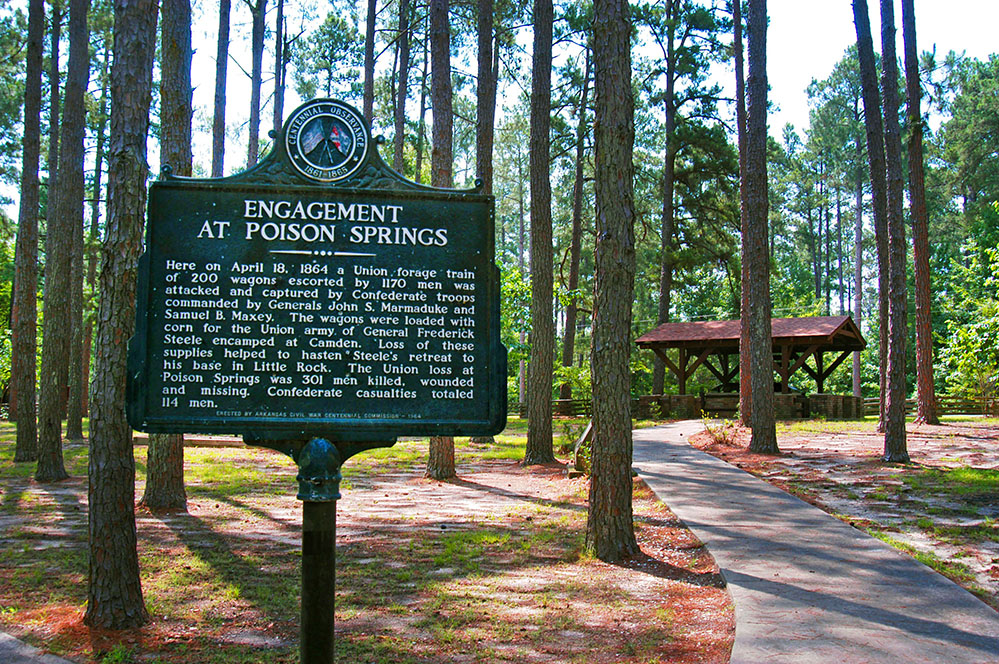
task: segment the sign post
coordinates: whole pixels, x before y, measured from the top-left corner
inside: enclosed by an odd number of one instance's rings
[[[506,352],[500,341],[499,274],[494,264],[494,199],[479,192],[430,188],[407,180],[384,165],[362,117],[351,105],[321,98],[303,104],[290,115],[269,154],[250,170],[222,179],[173,178],[167,170],[150,188],[145,252],[139,263],[136,331],[129,348],[127,414],[134,429],[152,432],[241,434],[247,444],[273,448],[291,456],[299,466],[299,499],[303,501],[302,663],[332,662],[335,511],[342,463],[358,451],[392,445],[399,435],[493,435],[504,428],[506,413]]]

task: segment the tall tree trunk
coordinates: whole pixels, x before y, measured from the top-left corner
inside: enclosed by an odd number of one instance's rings
[[[367,10],[364,57],[363,109],[364,116],[370,125],[373,121],[374,85],[375,55],[375,43],[376,0],[367,0]]]
[[[675,208],[674,203],[675,181],[675,162],[678,148],[676,142],[676,123],[677,106],[675,87],[677,76],[677,47],[675,41],[678,10],[676,0],[672,0],[664,5],[668,20],[666,31],[665,67],[666,87],[663,101],[665,120],[664,155],[662,182],[662,193],[660,243],[660,267],[657,315],[657,324],[663,324],[669,320],[674,267],[674,260]],[[665,381],[665,364],[657,355],[653,361],[653,394],[662,394]]]
[[[61,0],[50,0],[51,4],[50,47],[50,54],[48,78],[50,91],[49,116],[48,154],[47,161],[48,176],[47,187],[48,195],[46,211],[46,222],[52,216],[51,211],[55,206],[59,190],[57,185],[59,156],[59,119],[61,110],[60,93],[60,75],[59,70],[60,54],[61,30],[64,13],[62,9]]]
[[[162,21],[161,34],[161,75],[160,98],[161,142],[160,157],[161,171],[169,165],[178,176],[190,176],[192,172],[191,128],[193,111],[192,106],[191,67],[192,57],[190,0],[161,0]],[[186,510],[186,496],[184,484],[184,446],[182,434],[152,434],[149,438],[146,488],[140,504],[151,510]]]
[[[872,202],[878,267],[879,329],[879,376],[880,386],[879,431],[884,431],[886,416],[886,392],[888,333],[888,295],[889,269],[887,215],[887,192],[884,135],[881,114],[881,98],[878,90],[877,77],[867,0],[853,0],[854,19],[857,35],[859,60],[872,194]]]
[[[452,175],[453,124],[450,54],[450,32],[448,0],[431,0],[429,11],[432,80],[433,128],[433,142],[431,154],[431,186],[449,188],[453,186]],[[454,441],[453,437],[431,437],[426,476],[440,481],[455,476]]]
[[[418,131],[416,151],[415,176],[414,179],[417,183],[422,183],[423,159],[425,138],[426,136],[426,124],[425,120],[426,112],[427,82],[429,74],[429,56],[428,39],[424,39],[423,48],[423,68],[420,89],[420,108],[418,126]]]
[[[216,60],[216,72],[213,121],[212,166],[212,177],[222,177],[224,170],[225,125],[226,86],[228,54],[229,48],[230,0],[219,0],[219,25]]]
[[[577,109],[577,119],[575,163],[570,248],[570,268],[567,288],[572,294],[578,289],[581,252],[585,142],[587,123],[587,110],[591,60],[589,47],[586,47],[585,56],[583,87]],[[562,366],[568,368],[573,366],[578,307],[577,298],[573,294],[566,309],[565,324],[565,332],[562,349]],[[567,381],[560,386],[560,399],[572,399],[571,383]]]
[[[553,9],[551,0],[535,0],[533,14],[534,30],[529,159],[529,173],[531,192],[530,216],[531,268],[531,308],[530,355],[528,367],[528,434],[524,463],[528,465],[554,462],[552,434],[552,402],[554,339],[553,298],[553,262],[550,165],[551,89]]]
[[[768,193],[766,148],[767,84],[766,53],[767,9],[766,0],[749,0],[748,22],[747,130],[746,137],[746,191],[745,195],[748,237],[749,285],[750,339],[752,394],[751,419],[752,434],[750,448],[752,452],[772,454],[779,453],[776,437],[773,399],[774,393],[768,236]]]
[[[135,470],[130,428],[124,414],[127,340],[133,333],[137,262],[141,247],[146,198],[146,146],[158,7],[152,0],[115,0],[115,55],[112,68],[112,107],[109,175],[108,220],[102,256],[95,375],[92,388],[89,471],[89,567],[87,608],[84,621],[88,626],[110,629],[122,629],[140,626],[149,619],[142,597],[138,563],[134,503]]]
[[[862,307],[863,301],[863,175],[861,166],[862,160],[862,145],[858,137],[856,145],[855,216],[854,243],[854,307],[853,318],[859,330],[862,326],[863,312]],[[853,356],[853,397],[862,397],[861,351],[854,351]]]
[[[898,76],[895,43],[894,9],[892,0],[881,0],[882,70],[882,90],[884,105],[887,195],[887,211],[889,274],[889,335],[884,460],[891,462],[908,462],[905,425],[905,410],[906,388],[905,362],[907,335],[906,251],[903,212],[903,175],[899,119]]]
[[[902,0],[904,56],[907,100],[909,180],[910,209],[913,227],[913,245],[915,288],[917,403],[916,423],[939,424],[934,387],[931,304],[931,291],[929,261],[928,219],[926,207],[922,141],[923,127],[921,112],[921,91],[913,0]]]
[[[626,0],[596,0],[594,7],[593,42],[595,77],[595,189],[596,211],[595,280],[592,349],[593,417],[592,466],[586,539],[586,548],[602,561],[616,561],[639,553],[633,526],[631,465],[632,451],[629,359],[635,267],[633,178],[634,104],[632,95],[630,41],[631,23]]]
[[[742,0],[732,0],[733,11],[736,91],[736,111],[739,154],[740,207],[741,263],[740,334],[739,371],[740,380],[739,395],[740,424],[745,427],[751,426],[751,394],[752,396],[749,311],[749,297],[748,243],[746,188],[746,100],[744,74],[743,23],[741,12]]]
[[[12,418],[18,423],[14,462],[34,462],[37,458],[36,388],[36,354],[38,233],[41,85],[43,62],[44,0],[30,0],[28,10],[28,33],[26,49],[26,67],[22,164],[17,238],[15,253],[15,276],[12,300],[12,352],[11,383]]]
[[[408,82],[410,63],[410,5],[409,0],[399,0],[399,27],[398,50],[399,67],[397,96],[395,106],[394,129],[395,134],[394,139],[393,169],[400,173],[404,170],[405,125],[406,117],[406,102],[408,94]]]
[[[97,292],[97,263],[99,259],[100,213],[103,167],[105,160],[105,149],[107,122],[109,75],[111,56],[111,34],[109,30],[105,35],[104,50],[101,73],[101,95],[99,105],[99,115],[96,132],[95,165],[92,191],[93,195],[87,252],[88,263],[87,272],[87,283],[90,287],[91,299],[87,301],[81,364],[84,388],[83,395],[83,412],[89,412],[89,393],[91,356],[95,308],[93,299]]]
[[[256,0],[252,3],[247,0],[252,16],[252,47],[251,90],[249,124],[249,134],[247,166],[252,167],[258,162],[261,100],[262,72],[262,61],[264,45],[264,40],[266,8],[266,0]]]
[[[477,59],[477,78],[476,161],[477,175],[482,181],[482,193],[493,194],[493,174],[492,155],[493,151],[495,110],[498,72],[493,69],[493,0],[477,0],[477,36],[478,40]]]
[[[84,188],[83,177],[85,114],[84,98],[89,76],[89,47],[87,25],[88,0],[70,0],[70,50],[61,128],[58,172],[59,194],[48,222],[42,357],[39,409],[39,452],[35,480],[41,482],[55,482],[69,477],[64,466],[62,450],[62,419],[66,402],[66,389],[68,381],[70,338],[72,333],[70,287],[73,238],[77,225],[82,233]]]
[[[527,234],[525,223],[526,206],[525,201],[526,195],[524,187],[523,158],[520,144],[516,145],[517,165],[518,226],[518,268],[522,279],[526,276],[530,268],[529,264],[525,265]],[[525,359],[520,359],[518,367],[518,399],[521,405],[520,412],[527,412],[524,406],[528,401],[526,384],[527,378],[527,367]],[[526,345],[527,339],[525,330],[521,329],[519,335],[519,342],[522,348]]]
[[[842,204],[842,192],[841,187],[837,184],[836,191],[836,215],[837,237],[837,269],[839,308],[839,314],[843,315],[846,310],[845,298],[844,263],[843,253]]]
[[[278,0],[275,34],[275,83],[273,117],[273,130],[275,137],[280,132],[283,122],[284,104],[286,81],[285,83],[287,62],[286,49],[286,33],[284,17],[284,0]]]

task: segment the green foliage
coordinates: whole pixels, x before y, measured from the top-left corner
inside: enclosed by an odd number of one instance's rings
[[[341,11],[335,10],[328,14],[325,20],[317,30],[301,42],[296,42],[291,51],[291,60],[294,66],[294,79],[297,93],[306,100],[317,96],[338,97],[349,101],[361,99],[361,68],[363,64],[363,39],[356,29],[356,21],[348,20]]]
[[[0,0],[0,182],[12,185],[19,183],[19,176],[22,133],[19,126],[24,93],[25,55],[27,28],[27,17],[22,9],[13,9],[10,0]],[[0,203],[5,203],[10,200],[0,195]]]
[[[947,305],[952,315],[946,322],[946,342],[939,355],[939,362],[949,391],[954,394],[969,396],[992,397],[999,393],[999,248],[981,248],[976,241],[970,240],[962,249],[963,259],[954,263],[951,278],[951,287]]]

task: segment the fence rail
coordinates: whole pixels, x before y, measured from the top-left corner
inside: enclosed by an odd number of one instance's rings
[[[937,407],[939,415],[960,415],[971,414],[999,416],[999,397],[971,397],[949,396],[937,396]],[[879,407],[879,398],[869,398],[864,400],[865,412],[869,414],[877,414]],[[907,399],[905,405],[907,414],[915,413],[916,409],[916,399]]]
[[[999,397],[984,398],[977,397],[937,396],[938,415],[955,415],[974,414],[999,416]],[[584,399],[559,400],[552,401],[552,413],[557,416],[584,416],[588,417],[592,415],[592,401]],[[732,399],[734,395],[720,395],[708,394],[702,396],[701,409],[726,411],[735,406],[724,403],[725,398]],[[864,411],[868,414],[876,414],[879,407],[879,399],[867,397],[864,401]],[[527,402],[516,402],[513,404],[522,418],[527,416]],[[906,410],[909,414],[916,412],[916,399],[907,399]],[[632,399],[632,410],[637,414],[640,404],[640,399]],[[713,398],[717,403],[712,402]]]

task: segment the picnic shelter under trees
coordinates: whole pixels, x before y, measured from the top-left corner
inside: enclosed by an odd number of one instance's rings
[[[717,379],[716,393],[727,395],[737,394],[739,389],[739,362],[740,320],[672,322],[662,324],[638,338],[635,343],[640,348],[653,351],[676,377],[679,396],[687,395],[687,381],[697,369],[703,366]],[[817,394],[824,393],[825,382],[850,354],[866,348],[866,342],[857,326],[849,316],[821,316],[798,318],[777,318],[772,320],[774,368],[780,379],[774,389],[785,395],[791,394],[790,379],[797,372],[802,371],[815,381]],[[844,415],[851,412],[852,408],[845,408]],[[808,414],[807,404],[802,415]]]

